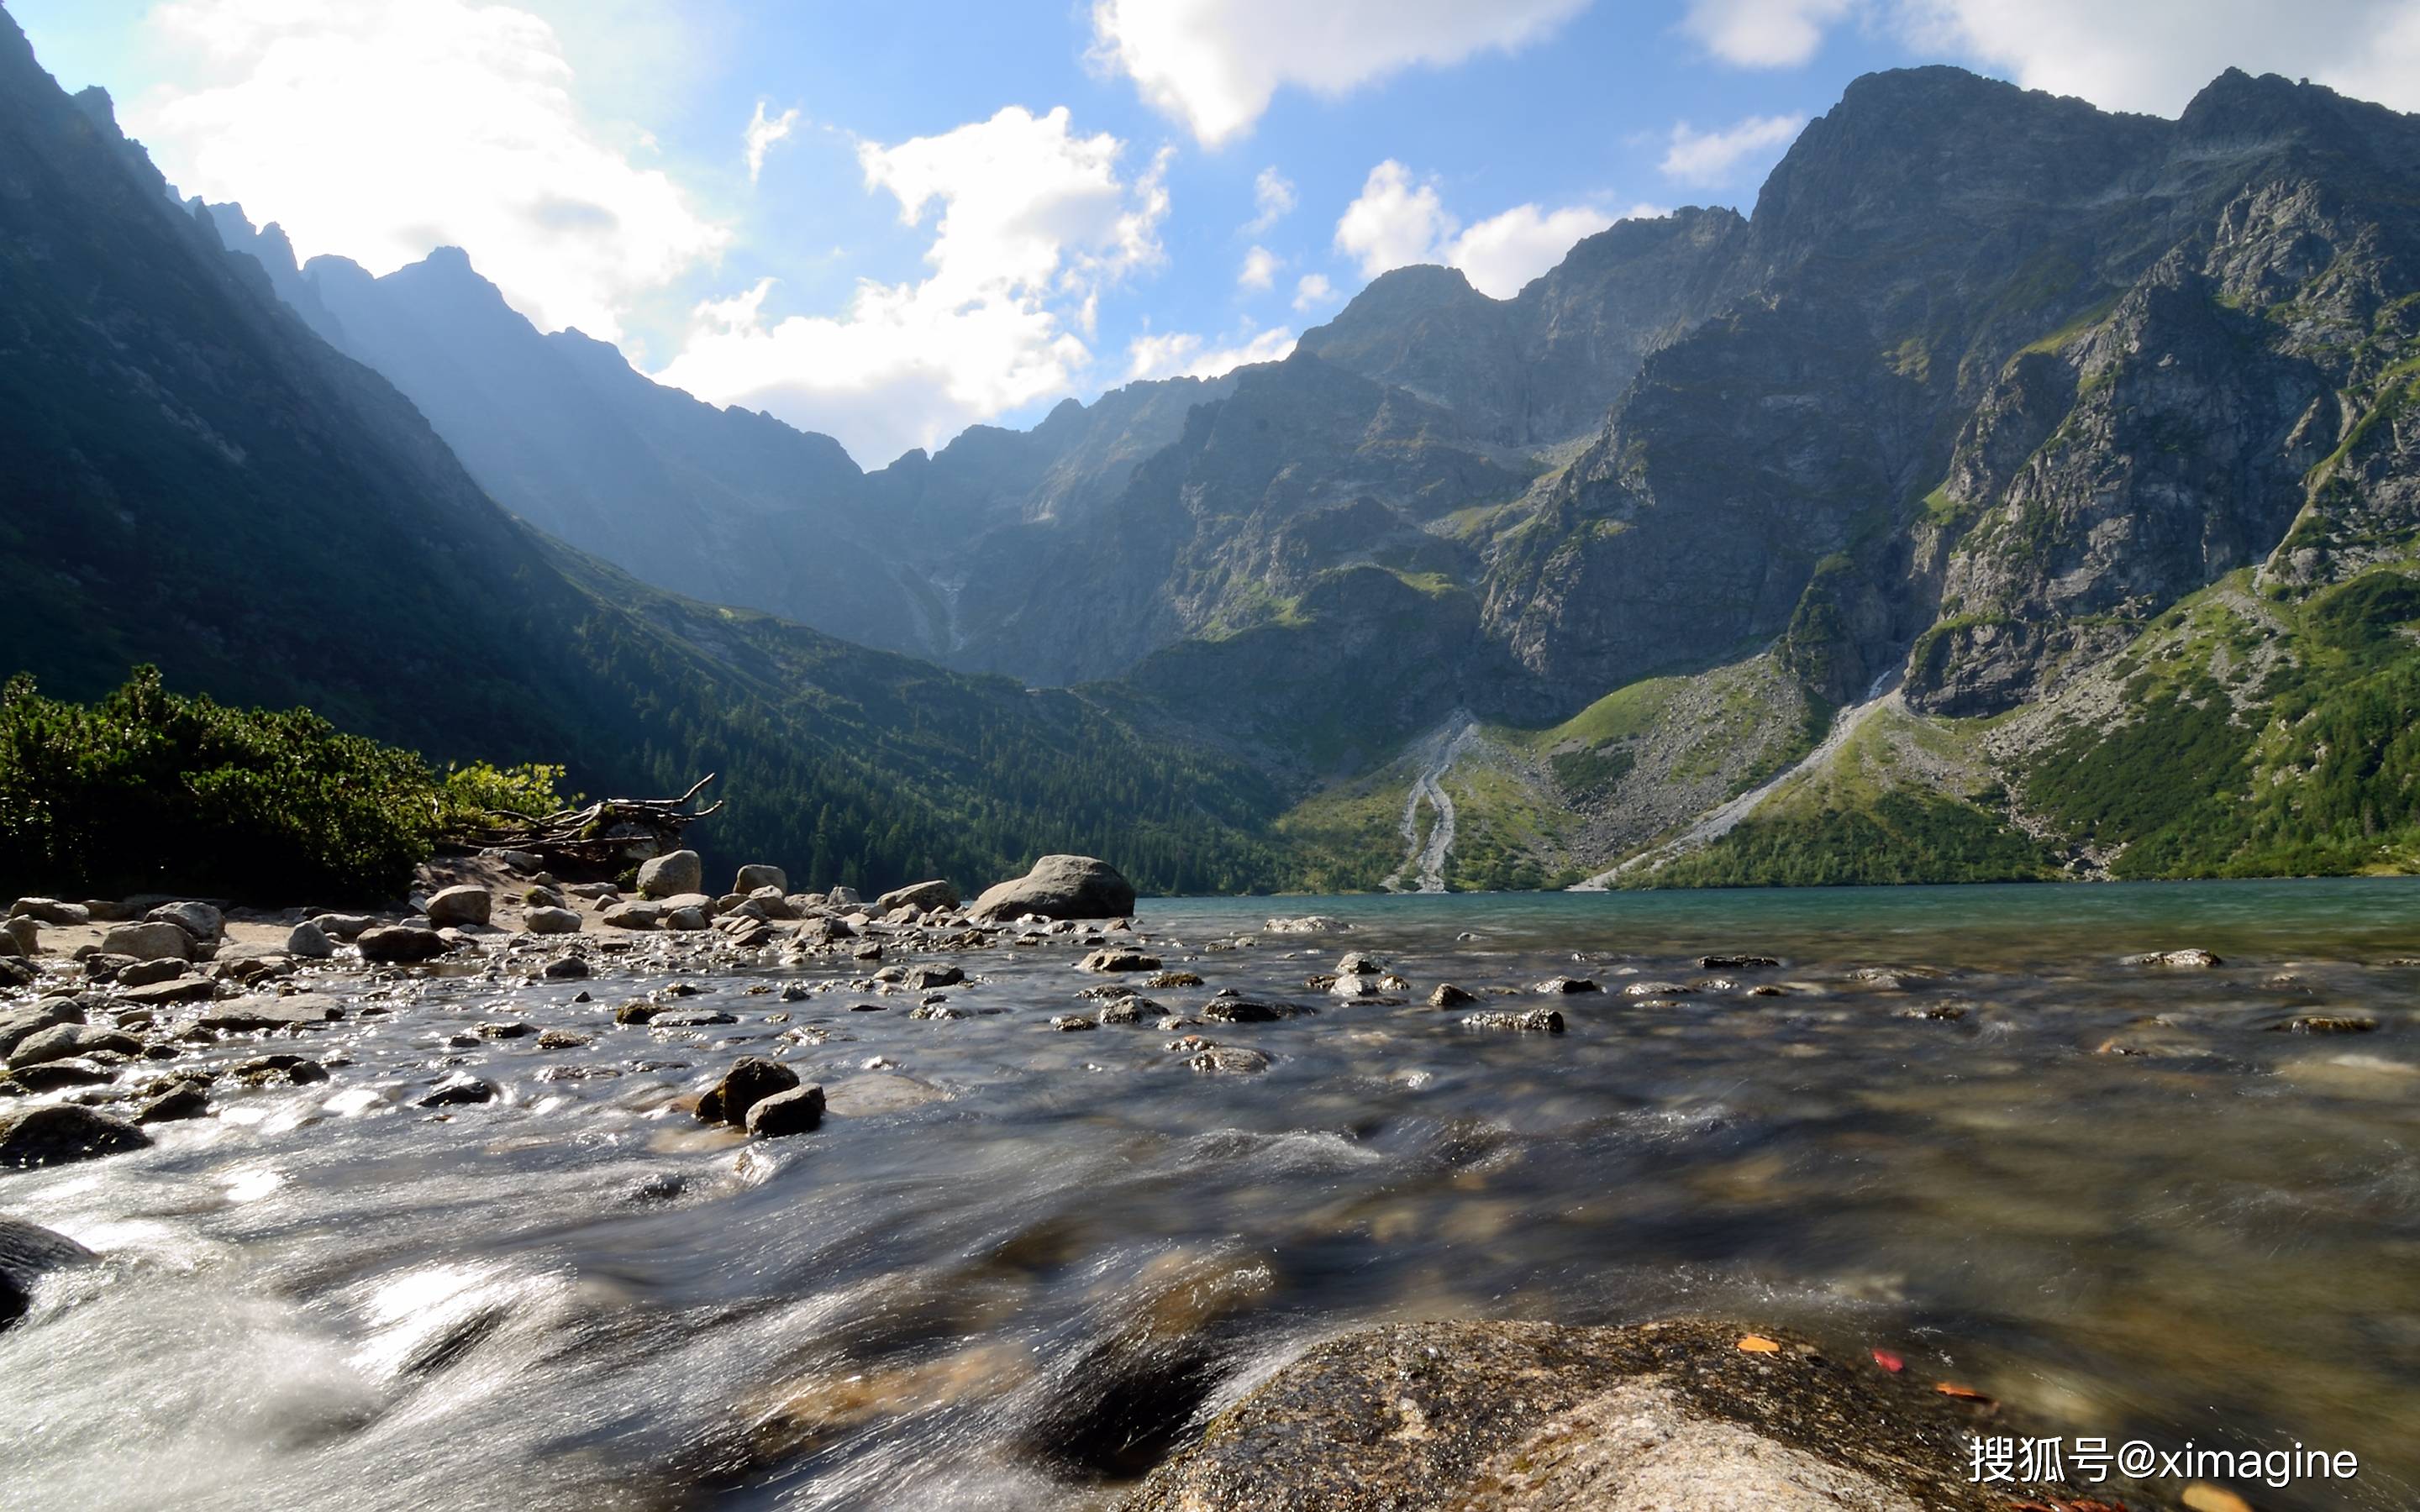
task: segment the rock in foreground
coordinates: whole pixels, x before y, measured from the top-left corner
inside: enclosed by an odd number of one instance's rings
[[[66,1164],[149,1146],[151,1139],[131,1124],[78,1105],[61,1103],[39,1105],[0,1119],[0,1167],[21,1168]]]
[[[1013,919],[1030,914],[1052,919],[1095,919],[1124,917],[1133,911],[1136,896],[1133,886],[1113,868],[1097,858],[1062,855],[1042,856],[1026,877],[996,885],[980,895],[969,914],[981,920]]]
[[[1721,1322],[1682,1321],[1618,1328],[1573,1328],[1534,1322],[1388,1325],[1318,1345],[1213,1421],[1200,1441],[1156,1469],[1126,1505],[1125,1512],[1202,1512],[1452,1507],[1493,1512],[1727,1512],[1752,1506],[1766,1512],[1908,1512],[1999,1504],[1968,1480],[1962,1435],[1972,1424],[1956,1406],[1915,1382],[1832,1361],[1784,1335],[1777,1351],[1753,1354],[1737,1347],[1747,1330]]]

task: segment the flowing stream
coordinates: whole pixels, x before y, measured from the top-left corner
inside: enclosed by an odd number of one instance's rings
[[[2420,882],[2334,882],[1156,902],[1139,916],[1152,951],[1205,982],[1146,993],[1182,1017],[1223,986],[1319,1008],[1279,1023],[1053,1031],[1050,1017],[1092,1009],[1067,937],[959,955],[958,1020],[910,1019],[920,995],[855,984],[847,960],[704,974],[650,959],[562,984],[488,970],[385,982],[332,977],[349,1017],[277,1045],[327,1060],[328,1082],[225,1094],[216,1118],[159,1127],[155,1148],[56,1169],[0,1173],[0,1209],[81,1239],[103,1263],[54,1276],[0,1348],[0,1506],[54,1508],[1045,1508],[1106,1506],[1213,1410],[1308,1341],[1375,1320],[1471,1316],[1601,1322],[1712,1313],[1804,1330],[1854,1359],[1879,1347],[2065,1433],[2356,1451],[2365,1469],[2350,1489],[2257,1490],[2263,1509],[2420,1505]],[[748,1144],[676,1106],[744,1052],[777,1056],[829,1088],[832,1114],[816,1134]],[[1549,974],[1590,975],[1608,991],[1559,998],[1564,1035],[1480,1034],[1419,1001],[1437,982],[1515,994]],[[1350,949],[1382,956],[1413,985],[1404,1002],[1344,1002],[1304,982]],[[617,1028],[613,1004],[678,982],[735,1023]],[[411,1103],[435,1076],[464,1069],[503,1089],[493,1103],[432,1111]],[[1267,1054],[1261,1074],[1200,1073],[1182,1032]],[[2121,964],[2128,954],[2189,945],[2225,958],[2208,970]],[[1269,916],[1315,913],[1350,926],[1324,936],[1263,933]],[[2282,1032],[2310,1014],[2373,1020],[2365,1033]],[[483,1037],[472,1026],[516,1021],[588,1038]],[[1700,967],[1712,951],[1776,955],[1773,968]]]

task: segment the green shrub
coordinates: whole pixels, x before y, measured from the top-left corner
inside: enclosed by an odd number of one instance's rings
[[[515,815],[535,819],[583,805],[584,794],[563,795],[559,790],[567,771],[563,765],[532,763],[501,769],[484,761],[465,765],[450,764],[442,783],[442,825],[447,833],[494,823],[499,817]]]
[[[414,865],[429,854],[444,808],[437,781],[417,755],[341,733],[309,710],[240,710],[167,692],[156,668],[138,667],[126,685],[88,707],[41,698],[28,677],[12,678],[0,692],[0,894],[38,890],[77,896],[169,891],[256,900],[339,902],[395,896],[408,886]]]

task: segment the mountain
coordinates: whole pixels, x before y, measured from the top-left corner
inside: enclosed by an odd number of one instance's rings
[[[0,20],[0,469],[10,497],[0,525],[0,644],[53,695],[90,698],[148,660],[177,687],[242,702],[309,702],[342,725],[444,757],[565,761],[588,791],[664,794],[719,770],[731,809],[701,834],[722,859],[776,859],[804,879],[876,887],[938,873],[970,884],[1011,872],[1040,851],[1077,850],[1114,856],[1148,887],[1236,887],[1260,878],[1267,857],[1252,835],[1278,797],[1258,774],[1147,728],[1153,711],[950,672],[752,612],[711,606],[645,586],[512,517],[476,484],[411,403],[375,372],[332,348],[312,326],[349,332],[366,311],[339,299],[305,317],[280,299],[261,261],[225,250],[212,217],[178,205],[96,89],[70,100],[41,69],[13,21]],[[843,463],[786,433],[765,442],[832,469]],[[718,411],[718,423],[746,436],[752,420]]]

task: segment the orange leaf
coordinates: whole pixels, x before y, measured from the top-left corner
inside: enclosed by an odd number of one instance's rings
[[[2182,1504],[2194,1512],[2253,1512],[2251,1504],[2234,1492],[2208,1483],[2195,1482],[2186,1488],[2181,1498]]]
[[[1902,1358],[1888,1351],[1876,1350],[1872,1351],[1872,1359],[1882,1368],[1888,1372],[1897,1373],[1904,1369],[1904,1362]]]
[[[1934,1389],[1943,1396],[1957,1399],[1989,1404],[1994,1400],[1987,1394],[1964,1385],[1944,1381],[1936,1383]]]
[[[1776,1353],[1782,1348],[1777,1341],[1757,1335],[1749,1335],[1738,1339],[1737,1348],[1744,1351],[1758,1353]]]

